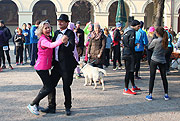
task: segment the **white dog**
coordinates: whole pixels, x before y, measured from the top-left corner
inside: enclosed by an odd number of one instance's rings
[[[95,90],[97,87],[97,82],[99,79],[101,84],[102,82],[102,87],[103,89],[101,90],[105,90],[104,82],[103,77],[103,73],[106,77],[107,74],[105,70],[103,69],[97,68],[99,67],[94,67],[89,64],[83,65],[85,64],[80,63],[80,65],[81,71],[82,71],[85,78],[85,82],[84,86],[87,86],[88,80],[90,81],[90,85],[92,85],[92,81],[93,81],[95,85],[94,88]]]

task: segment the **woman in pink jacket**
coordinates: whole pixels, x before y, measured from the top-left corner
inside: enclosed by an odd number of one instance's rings
[[[38,43],[38,58],[34,67],[35,68],[37,73],[40,77],[43,83],[43,86],[36,98],[34,99],[32,103],[27,106],[27,107],[31,112],[32,113],[36,115],[39,115],[39,111],[38,113],[39,108],[39,104],[40,100],[47,96],[52,90],[53,89],[54,89],[52,84],[51,83],[50,77],[49,70],[50,69],[52,65],[52,61],[53,49],[54,48],[62,44],[63,43],[67,43],[68,39],[68,38],[65,34],[60,40],[53,42],[52,41],[49,37],[51,31],[51,27],[49,23],[45,21],[44,21],[42,22],[41,22],[38,28],[36,33],[39,38],[40,36]]]

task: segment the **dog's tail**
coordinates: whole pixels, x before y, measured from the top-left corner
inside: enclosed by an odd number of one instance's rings
[[[107,74],[105,70],[103,69],[98,68],[98,71],[102,72],[106,77],[107,75]]]

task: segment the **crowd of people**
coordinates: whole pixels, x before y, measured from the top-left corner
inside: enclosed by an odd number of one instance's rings
[[[41,21],[37,20],[34,26],[28,23],[28,27],[24,22],[22,29],[18,27],[15,31],[15,35],[13,37],[13,41],[15,46],[16,64],[17,66],[27,64],[27,60],[30,60],[30,65],[34,67],[37,73],[43,82],[43,86],[38,94],[32,102],[27,107],[34,115],[39,115],[39,111],[47,113],[56,113],[56,87],[61,77],[62,78],[64,95],[65,97],[65,103],[64,101],[66,115],[71,115],[71,109],[72,105],[71,96],[71,84],[72,86],[74,71],[77,79],[82,77],[79,66],[77,67],[80,58],[84,57],[84,62],[89,63],[94,67],[107,68],[112,60],[113,64],[113,71],[120,69],[123,69],[123,65],[121,61],[124,60],[125,74],[124,80],[125,84],[123,92],[124,95],[136,95],[136,91],[142,90],[135,85],[135,79],[141,79],[139,72],[141,64],[141,60],[147,55],[147,59],[150,71],[149,88],[149,93],[145,98],[148,100],[152,100],[152,94],[155,80],[156,70],[160,70],[164,88],[164,99],[169,101],[168,90],[168,84],[166,76],[170,69],[170,64],[171,62],[170,57],[173,50],[173,36],[167,27],[160,27],[154,28],[153,26],[144,31],[143,28],[144,23],[141,21],[133,20],[128,27],[123,30],[122,23],[118,22],[115,28],[107,29],[109,28],[101,28],[100,24],[91,22],[87,23],[83,31],[80,27],[82,22],[78,21],[75,23],[70,22],[68,16],[65,14],[61,14],[57,20],[58,22],[59,29],[54,32],[49,20]],[[0,72],[6,68],[5,63],[5,58],[4,54],[6,54],[10,69],[13,69],[10,58],[9,51],[9,40],[12,36],[9,30],[5,25],[4,21],[0,19]],[[48,106],[46,109],[39,106],[40,101],[48,95]],[[131,81],[132,89],[129,88],[129,81]],[[1,58],[3,60],[3,64],[1,67]]]

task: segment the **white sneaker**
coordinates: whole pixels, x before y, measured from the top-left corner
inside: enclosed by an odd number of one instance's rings
[[[30,111],[32,113],[36,115],[39,115],[39,113],[36,105],[31,106],[30,103],[27,107]]]

